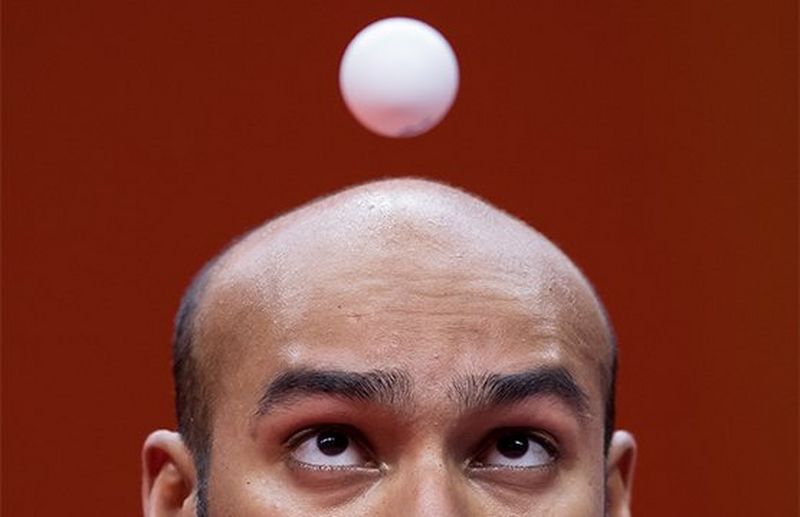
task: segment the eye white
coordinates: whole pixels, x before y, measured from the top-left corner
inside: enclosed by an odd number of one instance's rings
[[[299,462],[315,466],[346,467],[364,466],[368,462],[368,458],[363,449],[343,430],[320,430],[305,437],[291,452],[291,457]]]
[[[530,468],[548,465],[554,461],[554,455],[543,445],[537,440],[523,433],[500,436],[491,447],[487,449],[480,460],[481,464],[485,466],[500,467]]]

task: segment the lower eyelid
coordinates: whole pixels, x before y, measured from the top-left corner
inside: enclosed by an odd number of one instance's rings
[[[503,487],[518,491],[528,492],[543,489],[548,486],[558,476],[559,464],[555,462],[535,467],[496,467],[492,466],[469,469],[465,474],[471,482],[477,483],[488,488]]]
[[[285,461],[291,466],[307,470],[330,471],[350,471],[357,470],[370,471],[380,469],[381,467],[378,463],[372,460],[368,460],[362,465],[341,465],[319,464],[310,463],[299,460],[292,456],[292,451],[288,451],[285,457]]]
[[[525,472],[546,471],[553,470],[556,466],[556,462],[551,462],[545,464],[533,466],[490,465],[470,467],[470,470],[477,472],[503,472],[514,471]]]
[[[367,472],[376,470],[378,465],[374,458],[374,453],[358,430],[349,426],[334,424],[326,424],[305,429],[295,433],[284,441],[285,452],[284,461],[292,467],[305,471],[324,472],[352,472],[361,470]],[[364,461],[358,461],[351,464],[336,464],[320,463],[304,461],[296,456],[298,452],[307,442],[316,440],[319,434],[334,429],[345,434],[349,440],[349,446],[357,449],[353,453],[364,459]]]
[[[349,471],[362,469],[365,470],[369,470],[368,468],[356,465],[337,465],[315,464],[305,462],[297,460],[289,456],[287,459],[288,463],[295,467],[307,470],[322,471]]]
[[[553,456],[548,462],[537,465],[525,466],[506,464],[490,464],[479,462],[471,462],[467,464],[467,469],[478,470],[532,470],[550,468],[554,466],[559,462],[559,458],[557,456]]]

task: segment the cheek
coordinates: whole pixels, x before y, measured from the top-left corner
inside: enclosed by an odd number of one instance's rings
[[[574,516],[600,516],[605,514],[605,475],[602,461],[595,461],[588,464],[596,468],[587,468],[585,472],[567,480],[560,486],[560,493],[556,498],[563,503],[563,512],[556,512],[555,515]]]
[[[309,516],[397,515],[398,505],[413,506],[419,491],[413,489],[413,484],[405,486],[396,479],[387,479],[372,486],[355,483],[353,490],[338,490],[331,492],[324,489],[310,492],[295,486],[287,475],[279,469],[268,469],[253,473],[237,470],[234,462],[220,462],[213,468],[209,482],[209,509],[212,516]],[[604,514],[604,483],[601,468],[596,472],[564,474],[550,487],[536,493],[479,488],[465,479],[454,480],[459,487],[462,514],[481,516],[508,515],[577,517],[596,517]]]
[[[377,497],[362,498],[363,489],[357,487],[350,491],[338,491],[330,494],[323,490],[316,494],[299,491],[292,486],[290,482],[283,480],[278,476],[272,478],[263,473],[259,479],[236,476],[224,480],[224,474],[218,475],[209,488],[209,513],[213,516],[224,516],[273,517],[316,516],[389,515],[393,513],[376,511],[380,501]]]
[[[497,485],[483,484],[480,490],[475,492],[475,507],[484,509],[474,515],[500,515],[578,517],[598,517],[604,515],[605,493],[602,475],[596,476],[586,470],[585,472],[558,472],[556,479],[537,489],[517,484],[511,485]]]
[[[250,435],[237,435],[229,429],[216,435],[211,461],[208,483],[208,500],[209,514],[213,516],[244,516],[261,517],[270,516],[369,515],[374,513],[365,508],[354,508],[353,501],[363,506],[365,500],[359,496],[371,487],[374,480],[354,477],[346,482],[341,482],[341,476],[309,475],[304,476],[290,470],[279,454],[258,447]]]
[[[564,511],[555,513],[556,515],[575,516],[573,517],[586,516],[599,516],[604,515],[605,497],[605,488],[604,477],[601,472],[600,475],[587,480],[581,479],[575,481],[571,486],[564,487],[566,492],[562,494],[565,506]]]
[[[239,464],[239,471],[236,464],[218,462],[216,466],[212,466],[208,490],[208,498],[209,514],[213,516],[242,516],[263,517],[301,515],[305,513],[299,503],[303,500],[296,495],[286,485],[267,472],[259,472],[257,476],[243,470]]]

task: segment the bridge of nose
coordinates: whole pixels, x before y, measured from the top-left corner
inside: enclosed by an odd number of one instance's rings
[[[383,485],[388,512],[384,515],[399,515],[418,517],[428,516],[449,517],[475,515],[470,493],[470,482],[465,473],[464,467],[441,440],[431,439],[428,443],[408,452],[406,456],[400,459],[391,467]]]

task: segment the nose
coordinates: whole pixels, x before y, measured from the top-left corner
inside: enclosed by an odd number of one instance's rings
[[[401,515],[411,517],[453,517],[470,515],[467,493],[463,477],[458,466],[451,463],[434,454],[426,454],[421,460],[398,466],[395,478],[392,482],[391,496],[386,507],[388,511],[385,515]]]

